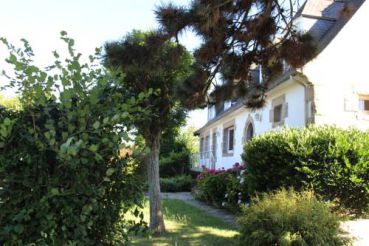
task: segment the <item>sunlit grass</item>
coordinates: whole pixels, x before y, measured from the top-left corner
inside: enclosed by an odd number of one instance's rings
[[[148,234],[144,235],[132,236],[130,245],[154,245],[152,246],[177,245],[179,246],[184,245],[210,245],[233,245],[235,242],[235,238],[238,234],[236,229],[217,218],[210,216],[204,211],[187,204],[185,202],[178,200],[168,200],[163,201],[165,224],[167,232],[163,235],[159,237],[154,237]],[[149,217],[148,204],[146,202],[144,210],[144,219],[148,222]]]

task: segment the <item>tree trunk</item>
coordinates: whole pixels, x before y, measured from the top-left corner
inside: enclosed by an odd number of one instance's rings
[[[150,229],[156,234],[160,234],[165,232],[165,228],[163,216],[162,211],[161,199],[160,190],[159,164],[160,137],[160,136],[154,136],[151,138],[145,140],[150,150],[147,159],[147,170],[148,176],[149,194],[150,216]]]

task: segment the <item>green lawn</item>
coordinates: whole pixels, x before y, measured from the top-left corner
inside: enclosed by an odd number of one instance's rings
[[[191,245],[223,245],[227,246],[235,243],[234,237],[239,234],[234,228],[218,219],[207,214],[207,213],[184,202],[179,200],[164,200],[163,202],[165,223],[167,231],[165,234],[159,237],[154,237],[142,235],[132,237],[130,245],[176,245],[180,246],[184,245],[188,246]],[[148,221],[148,206],[147,202],[144,211],[144,215],[145,221]]]

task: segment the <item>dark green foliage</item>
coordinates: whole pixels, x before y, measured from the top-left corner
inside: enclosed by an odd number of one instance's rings
[[[292,190],[281,189],[273,193],[265,193],[252,199],[250,208],[245,206],[242,209],[242,215],[238,218],[238,222],[241,227],[239,241],[240,245],[256,246],[263,245],[294,246],[292,245],[317,245],[328,246],[351,245],[349,238],[341,231],[339,217],[335,214],[330,212],[329,206],[324,202],[320,201],[314,196],[313,192],[305,191],[298,193]]]
[[[188,174],[190,171],[190,152],[186,149],[185,149],[180,152],[171,152],[168,156],[160,158],[160,177],[171,177],[179,175]]]
[[[196,197],[200,200],[205,201],[205,202],[218,207],[221,207],[223,202],[225,198],[225,195],[227,191],[227,184],[230,178],[228,173],[222,172],[215,175],[209,173],[201,175],[203,176],[197,179],[196,189]]]
[[[247,164],[246,179],[250,193],[269,191],[283,187],[294,186],[297,190],[306,187],[312,187],[317,194],[328,200],[335,202],[343,208],[346,208],[357,214],[363,213],[368,207],[369,203],[369,133],[353,129],[345,130],[334,127],[317,127],[311,126],[303,129],[287,129],[267,133],[256,137],[245,145],[243,157]]]
[[[180,126],[184,125],[185,121],[184,116],[180,121],[178,117],[178,123],[177,127],[169,129],[163,133],[161,140],[160,153],[160,177],[175,177],[173,176],[188,174],[190,170],[190,151],[187,147],[187,144],[184,139],[180,138]]]
[[[123,88],[127,96],[121,100],[128,100],[132,97],[139,97],[140,95],[151,94],[146,100],[142,100],[140,106],[146,109],[147,114],[135,118],[135,126],[141,135],[147,140],[153,136],[177,127],[185,116],[176,90],[191,72],[192,57],[183,46],[177,45],[167,40],[166,36],[158,32],[146,32],[134,31],[128,34],[122,41],[111,42],[105,44],[105,63],[108,68],[116,74],[114,78],[118,85],[118,88]]]
[[[223,202],[222,207],[234,213],[238,213],[241,205],[244,204],[249,201],[249,197],[248,192],[247,185],[242,178],[242,177],[241,173],[237,175],[234,174],[230,175],[228,181],[226,185],[227,185],[226,193],[223,199]]]
[[[65,62],[60,61],[58,53],[54,53],[56,60],[55,64],[47,70],[43,71],[31,64],[32,51],[25,40],[25,48],[17,50],[4,40],[11,53],[8,62],[15,66],[14,77],[9,77],[11,84],[20,89],[21,110],[12,112],[0,108],[0,245],[121,245],[127,238],[127,232],[131,226],[121,215],[134,205],[140,203],[142,195],[139,183],[134,176],[134,170],[128,158],[119,157],[122,140],[128,140],[126,131],[122,123],[129,120],[129,113],[120,111],[124,109],[136,110],[136,106],[132,104],[121,105],[121,109],[114,107],[116,96],[108,87],[109,77],[94,60],[94,56],[90,58],[91,63],[79,64],[80,54],[75,55],[73,48],[74,41],[62,33],[62,38],[68,44],[69,56]]]
[[[168,35],[178,41],[178,36],[184,31],[189,29],[194,31],[203,41],[199,48],[194,51],[194,56],[196,60],[196,68],[193,76],[189,77],[181,90],[182,94],[187,100],[189,107],[195,107],[204,104],[205,98],[214,83],[215,77],[221,77],[223,83],[218,83],[209,100],[211,102],[229,99],[238,99],[243,96],[248,107],[262,107],[265,97],[265,92],[269,82],[283,71],[283,60],[295,67],[301,67],[316,55],[316,43],[309,35],[299,33],[296,26],[291,23],[299,6],[299,1],[272,0],[268,1],[262,0],[250,0],[246,1],[232,0],[215,0],[211,1],[195,0],[185,7],[177,6],[170,3],[160,7],[156,10],[157,19]],[[260,84],[250,76],[251,68],[255,65],[262,65],[264,75],[264,83]]]
[[[180,175],[182,176],[177,176],[169,178],[160,178],[160,183],[162,193],[163,192],[187,192],[191,191],[194,181],[190,175]]]

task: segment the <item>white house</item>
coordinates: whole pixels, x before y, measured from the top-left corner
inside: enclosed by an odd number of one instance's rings
[[[267,101],[264,108],[254,111],[249,110],[240,102],[224,102],[208,108],[208,122],[194,133],[200,137],[200,153],[193,161],[193,168],[200,168],[203,164],[209,168],[229,168],[236,162],[240,162],[244,143],[254,136],[283,126],[294,127],[303,127],[309,124],[315,124],[319,125],[332,124],[346,128],[352,126],[362,129],[369,129],[369,2],[364,0],[307,0],[299,12],[295,20],[302,29],[312,34],[319,43],[319,53],[317,57],[308,63],[300,70],[287,69],[279,78],[272,82],[267,94]],[[347,9],[351,9],[350,18],[347,14]]]

